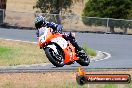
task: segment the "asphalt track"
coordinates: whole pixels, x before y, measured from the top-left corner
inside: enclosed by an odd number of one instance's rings
[[[87,67],[83,67],[86,69],[96,69],[94,68],[102,69],[102,68],[106,69],[110,68],[109,69],[115,68],[113,69],[121,69],[132,68],[132,37],[131,35],[127,35],[111,34],[104,34],[86,33],[76,33],[76,38],[79,44],[81,45],[85,43],[86,44],[90,47],[96,50],[98,50],[106,52],[111,54],[111,56],[110,58],[105,60],[95,61],[91,62],[89,66]],[[37,40],[35,34],[35,30],[27,30],[9,29],[8,30],[6,29],[0,28],[0,38],[13,39],[27,41],[36,42]],[[79,66],[80,65],[76,64],[65,66],[61,68],[56,68],[51,64],[47,64],[45,65],[39,65],[20,67],[22,66],[15,68],[17,67],[10,68],[12,67],[8,67],[7,70],[12,70],[13,68],[14,72],[16,69],[16,71],[24,69],[27,70],[32,71],[36,69],[41,70],[73,70],[78,68]],[[1,72],[2,70],[2,69],[0,70]]]

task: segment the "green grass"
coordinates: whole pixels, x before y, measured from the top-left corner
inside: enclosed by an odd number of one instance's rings
[[[15,65],[14,61],[15,63],[14,57],[15,55],[18,50],[16,48],[12,48],[7,46],[0,46],[0,65]]]
[[[118,88],[117,85],[113,84],[107,84],[102,87],[100,88]]]
[[[17,87],[22,88],[120,88],[120,87],[123,88],[132,88],[128,86],[124,86],[123,84],[93,84],[95,85],[91,84],[86,84],[82,86],[79,85],[75,83],[71,83],[73,82],[66,84],[53,84],[52,82],[53,85],[48,84],[48,85],[43,82],[37,82],[36,85],[33,86],[32,84],[32,86],[28,84],[24,83],[20,83],[20,85],[17,84],[12,82],[7,82],[7,83],[0,85],[0,88],[19,88]],[[122,86],[118,87],[119,85],[123,85]]]
[[[6,47],[0,46],[0,59],[9,59],[8,55],[9,57],[13,52],[14,50],[8,47]]]
[[[8,82],[1,85],[0,84],[0,88],[19,88],[17,87],[21,88],[92,88],[87,86],[89,85],[85,85],[81,86],[76,83],[72,82],[70,84],[70,82],[66,84],[62,83],[64,84],[59,84],[51,83],[52,85],[44,83],[44,81],[42,82],[37,82],[35,86],[33,83],[31,87],[31,85],[24,83],[20,83],[20,85],[17,84],[12,82]],[[96,88],[95,86],[94,88]],[[34,87],[33,86],[34,85]]]
[[[88,55],[93,56],[91,57],[95,57],[97,54],[95,50],[91,48],[90,48],[85,44],[84,43],[83,48],[87,54]]]
[[[36,44],[27,43],[17,42],[10,41],[0,40],[0,66],[11,66],[25,64],[33,64],[44,63],[48,62],[48,60],[45,55],[43,50],[40,50],[38,45]]]
[[[12,82],[8,82],[2,85],[1,86],[0,88],[15,88],[15,84],[11,83]]]
[[[47,59],[44,51],[40,49],[38,45],[36,44],[27,43],[17,42],[12,41],[0,40],[0,66],[12,66],[26,64],[37,64],[46,63],[50,61]],[[92,57],[96,56],[96,51],[86,46],[83,47],[86,52],[86,54],[87,52],[89,56]]]

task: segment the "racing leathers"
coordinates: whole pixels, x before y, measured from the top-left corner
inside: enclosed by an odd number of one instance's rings
[[[78,47],[77,40],[76,42],[75,38],[71,32],[67,33],[62,33],[63,26],[58,24],[56,24],[53,22],[46,22],[46,24],[43,24],[42,27],[45,27],[52,28],[54,33],[58,33],[58,32],[62,34],[65,40],[66,39],[68,41],[70,41],[73,46],[74,46],[76,51],[79,50],[80,52],[81,49],[79,45]],[[36,33],[37,35],[38,38],[39,36],[39,28]]]

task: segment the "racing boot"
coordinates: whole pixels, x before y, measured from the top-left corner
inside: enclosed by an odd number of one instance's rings
[[[70,32],[68,33],[64,33],[63,35],[64,39],[68,40],[66,41],[70,41],[70,42],[75,48],[75,50],[76,54],[80,52],[82,51],[80,50],[83,50],[81,46],[78,45],[77,40],[76,40],[74,35]]]
[[[76,40],[74,35],[70,32],[69,37],[70,37],[70,41],[71,43],[75,48],[76,53],[80,52],[84,49],[80,46],[79,45],[77,42],[77,40]]]

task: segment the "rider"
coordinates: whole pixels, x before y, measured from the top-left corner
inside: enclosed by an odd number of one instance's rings
[[[39,36],[39,29],[42,27],[47,27],[52,28],[54,33],[58,33],[56,32],[62,33],[62,29],[63,29],[62,25],[56,24],[54,22],[50,22],[46,21],[46,18],[42,16],[37,16],[35,20],[35,26],[37,30],[36,34],[38,38]],[[63,36],[67,41],[69,40],[75,48],[76,52],[78,49],[80,52],[81,49],[78,45],[75,39],[75,38],[71,32],[69,33],[64,33]]]

